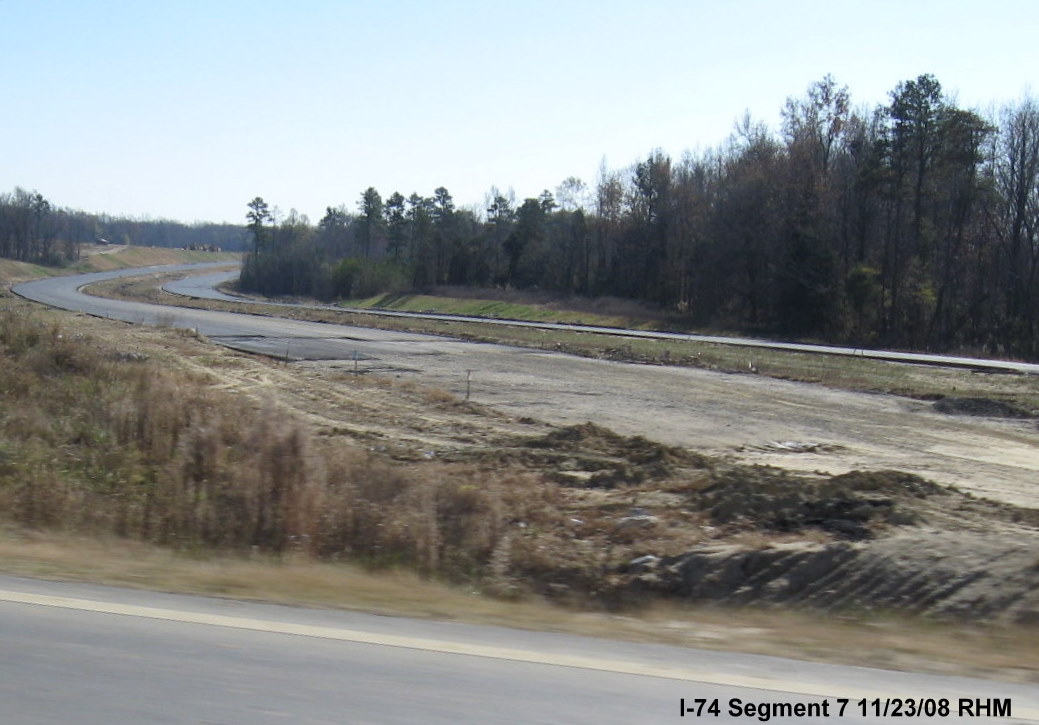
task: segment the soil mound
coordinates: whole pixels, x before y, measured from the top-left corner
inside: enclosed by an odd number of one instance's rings
[[[503,438],[496,447],[464,454],[496,471],[515,466],[555,484],[550,504],[529,512],[495,550],[496,576],[516,588],[534,591],[554,599],[619,607],[656,597],[729,605],[788,606],[834,610],[882,610],[914,615],[1039,623],[1039,511],[973,497],[916,475],[896,470],[857,471],[836,475],[794,473],[774,467],[740,465],[586,423],[552,430],[543,435]]]
[[[883,525],[908,525],[918,521],[918,514],[909,506],[901,505],[908,498],[925,498],[942,490],[939,486],[914,475],[898,471],[853,472],[823,480],[814,480],[787,474],[780,470],[764,468],[755,469],[739,468],[717,475],[715,481],[693,498],[693,504],[709,514],[715,524],[741,523],[776,532],[795,532],[814,527],[846,539],[859,540],[873,537],[877,528]]]
[[[668,446],[648,440],[640,436],[623,436],[597,424],[587,423],[559,428],[543,436],[528,440],[525,444],[529,448],[568,450],[579,450],[583,452],[595,452],[625,458],[634,463],[642,463],[671,460],[690,461],[703,461],[702,457],[695,455],[683,448]]]
[[[534,469],[566,487],[611,489],[673,479],[695,470],[710,468],[713,464],[709,457],[678,447],[664,445],[638,436],[623,436],[596,424],[588,423],[557,428],[542,436],[532,437],[517,437],[499,441],[496,445],[482,451],[453,454],[452,459],[515,464]]]

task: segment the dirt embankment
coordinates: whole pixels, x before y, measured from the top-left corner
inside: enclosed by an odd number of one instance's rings
[[[545,435],[501,441],[494,450],[457,453],[455,459],[533,469],[560,484],[560,517],[556,521],[518,522],[503,557],[515,562],[510,575],[555,598],[591,598],[610,603],[635,601],[648,596],[735,605],[793,606],[837,610],[891,611],[917,615],[1039,623],[1039,511],[981,500],[910,474],[895,471],[855,472],[833,476],[801,476],[773,468],[734,465],[639,438],[620,436],[592,424],[557,429]]]

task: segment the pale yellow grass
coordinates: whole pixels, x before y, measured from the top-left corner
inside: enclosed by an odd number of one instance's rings
[[[14,284],[43,277],[66,275],[125,268],[197,262],[235,261],[240,258],[241,254],[230,252],[205,252],[165,248],[126,246],[85,245],[81,251],[81,259],[68,267],[51,267],[8,259],[0,259],[0,286],[8,287]]]
[[[207,252],[169,248],[134,246],[92,246],[82,249],[83,257],[73,271],[104,271],[112,269],[197,262],[232,261],[240,258],[241,254],[230,252]]]

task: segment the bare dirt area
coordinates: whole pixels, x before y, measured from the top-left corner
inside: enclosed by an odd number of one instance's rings
[[[582,606],[627,607],[661,601],[778,609],[803,608],[874,616],[881,613],[1033,627],[1039,619],[1039,519],[1035,497],[1039,478],[1039,432],[1032,417],[1004,417],[977,400],[936,407],[934,400],[836,389],[830,386],[691,367],[638,364],[384,330],[271,321],[269,347],[303,358],[313,342],[315,359],[286,361],[237,353],[182,334],[89,320],[103,327],[111,344],[193,369],[208,385],[302,419],[316,436],[334,445],[356,447],[430,475],[458,475],[487,487],[536,487],[539,504],[507,512],[481,576],[481,590],[510,599],[536,594]],[[1025,656],[1014,661],[1025,679],[1035,679],[1039,661]],[[943,376],[945,371],[913,369],[905,374]],[[1013,384],[1027,388],[1037,382],[1016,376]],[[953,390],[964,378],[951,378],[944,388]]]
[[[933,403],[890,395],[858,393],[753,375],[739,375],[688,368],[636,365],[575,357],[563,354],[443,341],[421,360],[421,371],[415,371],[402,348],[400,357],[384,347],[378,362],[418,381],[459,393],[464,390],[463,369],[472,369],[472,400],[518,417],[528,417],[563,426],[593,421],[625,435],[636,435],[749,464],[772,465],[793,470],[837,474],[859,469],[901,469],[987,497],[1022,506],[1035,506],[1039,498],[1039,433],[1033,420],[946,415],[934,409]]]
[[[635,602],[650,594],[699,602],[861,611],[898,611],[904,614],[1039,623],[1039,511],[984,500],[901,471],[858,471],[837,476],[792,474],[780,469],[737,465],[637,437],[624,437],[590,423],[500,442],[494,450],[454,454],[453,458],[525,466],[557,481],[562,515],[552,529],[523,534],[512,546],[523,550],[517,572],[551,596],[588,595]]]
[[[531,372],[475,379],[468,402],[460,380],[444,372],[446,387],[429,385],[435,366],[416,375],[383,360],[357,362],[280,362],[213,347],[180,338],[178,359],[225,392],[268,401],[306,422],[318,436],[356,446],[409,466],[458,464],[479,470],[487,482],[532,477],[552,485],[551,509],[514,517],[496,548],[487,578],[487,590],[507,598],[533,591],[559,601],[625,606],[662,598],[730,605],[770,606],[952,617],[1022,624],[1039,621],[1039,513],[1032,507],[1027,455],[1017,467],[995,455],[976,470],[992,472],[994,459],[1006,468],[1005,479],[986,482],[1001,500],[987,500],[962,463],[978,457],[979,433],[1033,447],[1035,433],[1022,421],[951,417],[935,411],[929,403],[886,396],[842,393],[802,384],[700,371],[650,369],[670,379],[676,397],[696,390],[693,403],[680,407],[669,399],[669,387],[654,376],[650,400],[635,407],[613,388],[609,395],[576,395]],[[611,364],[610,384],[625,381],[645,399],[648,383],[637,366]],[[128,328],[121,344],[155,339],[162,331]],[[550,401],[588,401],[565,419]],[[591,361],[551,354],[557,368]],[[834,420],[863,426],[855,440]],[[579,420],[597,415],[610,421],[610,428]],[[945,472],[944,476],[910,474],[898,468]],[[952,445],[961,445],[960,458],[951,456]]]
[[[620,338],[612,348],[609,336],[571,335],[563,343],[537,331],[525,348],[460,342],[451,338],[394,336],[395,322],[387,329],[349,327],[338,355],[349,358],[350,350],[366,354],[358,368],[462,395],[470,388],[472,400],[509,415],[566,425],[595,422],[627,435],[637,435],[745,463],[771,465],[795,471],[839,474],[858,469],[901,469],[983,496],[1026,507],[1039,507],[1039,428],[1034,417],[1039,407],[1039,378],[873,361],[838,360],[821,355],[735,352],[726,370],[711,345],[702,350],[636,349]],[[184,299],[156,292],[152,283],[119,282],[118,295],[146,295],[150,302],[180,303]],[[270,347],[291,351],[290,357],[307,358],[305,346],[287,336]],[[314,369],[351,370],[354,363],[302,361],[296,365]],[[472,335],[471,325],[443,324],[435,330],[444,335]],[[311,312],[252,307],[267,314],[310,316]],[[360,317],[317,315],[322,321],[360,322]],[[368,317],[362,323],[387,326],[387,321]],[[336,356],[336,351],[320,350],[311,357]],[[660,364],[662,355],[674,364]]]

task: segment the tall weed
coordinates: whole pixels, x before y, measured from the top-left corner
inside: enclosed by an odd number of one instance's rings
[[[392,464],[359,449],[318,438],[272,402],[264,404],[213,389],[189,375],[107,349],[91,339],[10,311],[0,314],[0,515],[25,525],[81,531],[102,531],[182,548],[304,553],[325,559],[349,559],[375,566],[405,566],[433,576],[481,578],[498,551],[497,568],[502,568],[502,541],[511,517],[532,517],[550,504],[551,493],[538,478],[518,476],[507,480],[471,467],[438,463]]]

